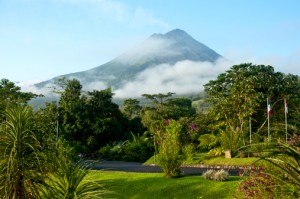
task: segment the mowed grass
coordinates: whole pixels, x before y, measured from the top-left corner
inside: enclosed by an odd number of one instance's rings
[[[230,177],[230,181],[220,182],[212,181],[203,179],[202,176],[185,176],[178,178],[166,178],[160,173],[145,173],[123,172],[101,171],[90,171],[87,177],[93,180],[102,180],[104,187],[114,193],[103,198],[135,199],[172,199],[178,198],[179,199],[183,198],[188,199],[215,199],[232,198],[240,181],[240,177]]]
[[[208,165],[214,165],[233,166],[249,166],[251,165],[258,160],[260,159],[255,157],[241,158],[225,158],[224,156],[214,157],[208,157],[206,153],[198,153],[194,155],[194,160],[189,162],[183,162],[184,165],[195,165],[199,164]],[[147,160],[144,164],[157,164],[158,161],[156,159],[156,162],[153,155],[152,157]],[[158,159],[158,157],[155,158]]]
[[[249,166],[251,165],[259,159],[254,157],[244,158],[231,158],[217,157],[213,157],[215,158],[208,159],[203,161],[203,164],[210,165],[215,165],[232,166]]]

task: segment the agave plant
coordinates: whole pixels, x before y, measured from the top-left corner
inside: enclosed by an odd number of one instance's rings
[[[16,105],[8,109],[4,114],[5,120],[0,126],[0,198],[40,198],[40,193],[44,191],[45,183],[45,178],[43,175],[43,169],[42,165],[43,159],[43,155],[41,152],[41,146],[35,135],[35,122],[33,119],[33,111],[28,106],[22,105]]]

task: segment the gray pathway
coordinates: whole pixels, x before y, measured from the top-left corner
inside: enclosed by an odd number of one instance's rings
[[[92,169],[99,170],[112,171],[116,171],[137,172],[158,173],[162,173],[161,168],[155,165],[144,165],[141,163],[131,162],[111,161],[101,161],[103,162],[98,161],[100,162],[95,162],[91,168]],[[204,172],[211,168],[209,168],[204,166],[200,167],[190,167],[185,166],[181,167],[181,171],[182,170],[184,175],[200,175]],[[224,169],[227,170],[231,176],[238,176],[241,169],[237,168],[228,168]]]

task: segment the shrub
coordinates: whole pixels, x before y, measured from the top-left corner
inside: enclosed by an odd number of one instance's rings
[[[215,171],[211,169],[209,170],[208,170],[202,174],[203,178],[207,180],[224,181],[228,180],[229,178],[229,173],[226,171],[222,169],[221,170]]]
[[[187,164],[191,164],[193,163],[194,155],[194,148],[193,144],[187,144],[189,145],[185,145],[182,150],[185,158],[185,162],[183,163]]]
[[[229,173],[226,171],[222,169],[214,173],[213,178],[213,180],[218,181],[225,181],[229,179]]]
[[[220,147],[215,148],[211,149],[208,153],[209,156],[221,156],[224,152],[224,150]]]
[[[217,147],[221,145],[220,144],[218,139],[215,135],[211,134],[204,134],[202,135],[198,138],[198,139],[200,143],[199,146],[200,150],[207,151]]]
[[[150,140],[146,139],[142,139],[144,135],[142,136],[135,136],[133,140],[132,141],[126,140],[128,141],[117,143],[112,144],[114,145],[107,145],[99,149],[98,153],[100,154],[103,159],[113,160],[124,161],[143,162],[150,158],[153,154],[154,150],[153,144]]]
[[[213,180],[213,178],[215,171],[213,170],[208,170],[202,174],[203,178],[207,180]]]
[[[298,147],[292,143],[287,144],[279,142],[277,143],[264,143],[258,144],[244,148],[242,149],[246,152],[258,153],[261,161],[258,163],[263,166],[263,170],[256,173],[250,172],[250,176],[243,181],[238,189],[244,194],[244,198],[300,198],[300,172],[299,167],[300,151]]]
[[[257,172],[259,173],[253,173],[248,177],[239,185],[238,189],[240,193],[241,194],[242,194],[241,198],[251,199],[260,198],[264,198],[269,199],[273,198],[273,195],[275,191],[275,186],[274,181],[270,178],[272,177],[261,172]]]
[[[183,161],[183,159],[180,155],[182,148],[180,141],[180,133],[182,129],[182,125],[181,125],[177,122],[173,120],[172,120],[167,123],[166,128],[166,129],[162,131],[158,136],[157,134],[157,138],[160,144],[159,145],[159,165],[164,173],[166,177],[177,177],[181,175],[180,168],[181,165]]]

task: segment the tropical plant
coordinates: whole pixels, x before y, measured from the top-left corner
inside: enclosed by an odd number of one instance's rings
[[[202,176],[204,179],[218,181],[225,181],[229,179],[229,173],[226,171],[222,169],[220,170],[215,171],[211,169],[209,170],[208,170],[202,174]]]
[[[258,154],[263,163],[259,163],[264,166],[264,170],[257,174],[250,174],[250,178],[246,179],[239,189],[244,190],[245,194],[256,195],[261,193],[257,186],[263,183],[263,187],[267,187],[265,182],[268,182],[269,188],[269,196],[275,193],[279,196],[285,196],[285,198],[299,198],[300,196],[300,148],[299,150],[300,143],[295,139],[288,144],[280,142],[276,143],[267,143],[257,144],[241,149],[249,153],[254,153]]]
[[[166,177],[177,177],[181,175],[180,167],[183,161],[183,157],[179,156],[182,149],[182,144],[180,141],[180,134],[182,127],[177,121],[173,120],[168,120],[166,125],[164,129],[156,135],[158,144],[159,152],[159,165],[164,173]]]
[[[34,113],[30,107],[23,105],[15,105],[7,110],[4,115],[6,120],[0,125],[0,152],[1,150],[0,159],[0,198],[40,198],[40,193],[43,192],[46,185],[45,180],[43,162],[44,164],[44,156],[41,145],[35,134],[36,126],[34,119]]]
[[[220,146],[219,140],[218,137],[212,134],[204,134],[202,135],[198,138],[198,139],[200,143],[199,146],[200,150],[207,151],[208,151],[219,146]]]
[[[81,161],[74,162],[70,161],[63,160],[59,162],[59,166],[55,173],[54,172],[49,183],[51,185],[51,189],[48,189],[43,197],[47,198],[62,199],[89,199],[98,198],[96,199],[102,198],[103,194],[107,194],[110,192],[103,188],[100,181],[90,180],[86,179],[88,172],[88,167],[89,165]]]
[[[148,132],[144,132],[144,133],[141,137],[138,133],[138,135],[134,135],[132,132],[132,140],[127,140],[124,142],[116,142],[111,145],[107,145],[103,147],[100,148],[98,152],[101,156],[102,158],[112,160],[127,161],[140,162],[144,162],[150,158],[153,154],[154,153],[154,149],[152,140],[150,140],[148,136]]]
[[[202,174],[202,177],[207,180],[212,180],[215,172],[215,171],[211,169],[209,170],[208,170]]]
[[[204,86],[208,96],[208,101],[212,105],[212,109],[210,111],[214,116],[221,131],[226,134],[224,138],[226,138],[225,142],[221,142],[223,149],[229,152],[236,152],[239,146],[246,145],[249,143],[250,139],[248,139],[248,128],[250,124],[252,129],[262,141],[267,134],[266,126],[267,120],[266,101],[267,97],[272,99],[272,108],[274,111],[272,118],[272,128],[279,125],[284,121],[283,106],[278,106],[278,102],[283,101],[283,98],[290,97],[291,99],[291,107],[294,107],[300,95],[300,88],[299,77],[295,75],[288,75],[278,72],[274,72],[273,66],[253,65],[250,63],[244,63],[246,64],[234,65],[227,71],[219,75],[216,80],[212,80]],[[289,116],[289,121],[294,123],[296,118],[293,112]],[[276,136],[274,133],[273,138],[281,138],[279,137],[285,134],[279,132]],[[284,128],[278,129],[277,127],[276,131],[283,131]]]
[[[225,181],[229,179],[229,173],[226,171],[222,169],[217,171],[216,171],[213,176],[213,180],[218,181]]]

